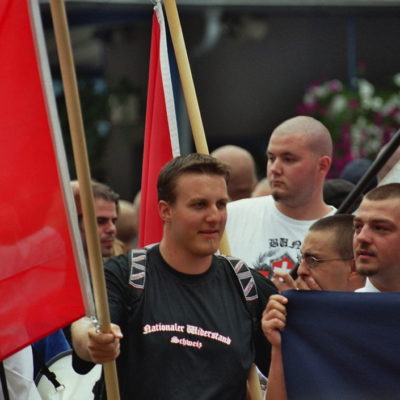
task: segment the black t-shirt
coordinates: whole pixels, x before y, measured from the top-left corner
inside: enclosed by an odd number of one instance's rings
[[[117,360],[118,373],[122,400],[163,399],[169,400],[208,399],[244,400],[248,370],[256,358],[260,369],[266,374],[269,362],[269,347],[259,325],[255,334],[251,316],[238,281],[230,265],[223,257],[215,256],[208,271],[199,275],[183,274],[170,267],[162,258],[157,245],[149,250],[147,255],[145,289],[143,293],[129,285],[130,268],[127,255],[123,255],[109,260],[105,269],[111,320],[121,327],[124,337],[121,342],[121,354]],[[259,318],[270,295],[277,292],[273,284],[254,271],[259,298]]]

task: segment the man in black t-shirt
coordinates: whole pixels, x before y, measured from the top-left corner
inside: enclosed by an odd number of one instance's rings
[[[258,293],[256,302],[257,322],[253,323],[251,312],[235,272],[227,259],[216,255],[226,222],[227,187],[228,171],[226,166],[212,157],[199,154],[192,154],[174,159],[163,168],[158,179],[159,213],[163,221],[163,238],[159,244],[147,251],[144,291],[138,295],[128,256],[124,255],[108,260],[105,270],[112,325],[112,333],[96,333],[89,319],[83,319],[73,324],[73,335],[75,351],[83,361],[102,363],[117,359],[121,399],[172,399],[177,400],[198,399],[212,399],[243,400],[246,395],[246,378],[251,365],[254,361],[265,374],[268,369],[269,345],[262,333],[259,322],[266,303],[270,295],[277,292],[273,284],[256,272],[251,271]]]

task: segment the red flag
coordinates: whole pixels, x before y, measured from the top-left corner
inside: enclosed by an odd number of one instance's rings
[[[1,0],[0,5],[0,136],[1,140],[0,153],[0,258],[1,262],[0,273],[0,360],[5,358],[16,351],[77,319],[85,313],[76,266],[75,247],[73,243],[62,183],[67,184],[65,165],[57,166],[57,155],[60,139],[53,135],[54,118],[47,113],[53,105],[44,93],[51,83],[48,72],[48,65],[40,66],[39,55],[45,54],[43,36],[33,34],[34,30],[42,33],[35,23],[40,15],[37,2],[25,0]]]
[[[172,85],[169,65],[165,23],[161,3],[159,1],[154,8],[150,60],[147,102],[144,149],[142,171],[139,237],[139,247],[160,241],[162,234],[162,222],[158,214],[156,185],[159,172],[162,167],[174,157],[179,156],[179,145]]]

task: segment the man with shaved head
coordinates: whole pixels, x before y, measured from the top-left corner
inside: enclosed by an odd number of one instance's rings
[[[334,213],[336,208],[327,205],[323,199],[323,183],[331,165],[332,147],[332,140],[329,132],[323,124],[312,117],[298,116],[283,122],[272,132],[267,149],[267,176],[272,195],[255,198],[239,200],[228,205],[228,213],[227,232],[232,254],[246,261],[249,266],[259,270],[265,275],[270,276],[276,268],[288,272],[297,265],[297,255],[310,225],[318,219]]]
[[[228,184],[228,192],[230,200],[233,201],[251,197],[253,191],[257,182],[255,162],[253,156],[246,149],[233,145],[225,145],[214,150],[211,155],[228,165],[230,169],[230,178]]]

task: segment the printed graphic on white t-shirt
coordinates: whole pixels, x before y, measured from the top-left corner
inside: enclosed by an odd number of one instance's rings
[[[228,204],[228,218],[226,226],[230,248],[233,256],[243,259],[250,267],[256,269],[264,275],[270,277],[274,271],[278,269],[289,273],[298,263],[298,257],[303,239],[307,233],[310,226],[316,220],[296,220],[288,217],[281,213],[276,207],[272,196],[254,198],[240,200]],[[334,213],[335,209],[333,208],[329,215]]]

